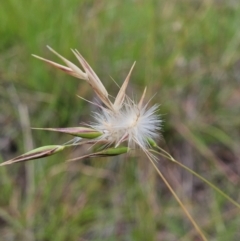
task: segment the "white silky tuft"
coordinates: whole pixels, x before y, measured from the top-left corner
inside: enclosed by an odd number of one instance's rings
[[[148,140],[152,139],[156,140],[159,136],[159,131],[161,128],[161,121],[160,117],[156,113],[159,105],[155,105],[147,109],[147,105],[140,107],[136,104],[130,100],[123,102],[122,108],[118,112],[114,112],[104,108],[99,112],[94,112],[93,116],[96,121],[89,126],[104,134],[98,139],[105,141],[110,144],[115,143],[116,148],[121,142],[127,141],[129,147],[133,147],[138,146],[144,150],[146,150],[149,146]]]

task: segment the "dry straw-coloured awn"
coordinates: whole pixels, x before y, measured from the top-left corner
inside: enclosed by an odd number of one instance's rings
[[[160,155],[164,157],[187,170],[194,175],[199,178],[210,186],[240,209],[240,205],[210,182],[195,172],[174,159],[171,155],[162,149],[155,143],[158,138],[162,122],[160,117],[156,112],[159,105],[154,105],[149,108],[149,103],[144,104],[144,100],[146,92],[146,87],[138,103],[136,103],[126,95],[126,91],[134,65],[131,68],[116,97],[113,102],[109,99],[109,95],[106,89],[96,74],[90,66],[77,50],[72,51],[82,66],[83,70],[56,52],[52,48],[48,47],[51,51],[59,57],[68,66],[64,66],[59,64],[35,55],[33,56],[75,77],[86,81],[92,88],[104,105],[98,105],[100,112],[93,112],[94,121],[83,127],[59,128],[34,128],[37,129],[55,131],[76,136],[73,141],[62,145],[54,145],[41,147],[10,160],[0,164],[2,166],[24,161],[36,159],[52,155],[70,147],[88,144],[98,144],[102,146],[102,150],[70,160],[74,161],[89,157],[95,157],[121,155],[135,148],[140,148],[145,154],[182,208],[203,240],[208,240],[185,207],[156,165],[157,156]]]

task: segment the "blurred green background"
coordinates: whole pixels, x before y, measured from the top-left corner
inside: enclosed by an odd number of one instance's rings
[[[85,121],[89,121],[94,108],[75,96],[79,95],[90,100],[94,100],[94,94],[85,82],[71,77],[33,58],[31,53],[62,63],[44,46],[49,45],[69,60],[78,63],[69,49],[76,48],[85,57],[113,96],[118,90],[112,79],[121,84],[134,61],[137,61],[127,93],[135,98],[140,97],[143,87],[148,86],[147,99],[153,98],[151,102],[161,104],[160,110],[164,123],[160,145],[169,152],[178,160],[196,171],[219,187],[239,203],[240,142],[240,3],[236,0],[223,1],[219,0],[182,0],[88,1],[76,0],[28,1],[7,0],[1,3],[0,14],[0,162],[10,159],[35,147],[51,144],[61,144],[71,138],[54,133],[33,130],[29,127],[65,127],[76,126]],[[80,148],[44,159],[0,168],[0,240],[37,241],[59,241],[114,240],[173,241],[184,240],[194,241],[201,240],[175,200],[156,173],[151,164],[143,154],[139,153],[111,158],[86,160],[66,165],[64,160],[84,154],[87,148]],[[240,241],[240,212],[231,204],[187,172],[163,159],[159,159],[159,167],[209,239],[216,241]]]

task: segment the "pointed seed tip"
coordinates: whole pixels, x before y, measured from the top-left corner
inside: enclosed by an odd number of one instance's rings
[[[135,66],[136,62],[135,60],[130,70],[130,74],[131,72]]]
[[[32,56],[38,59],[44,60],[42,59],[45,59],[37,55],[33,54],[32,55]]]
[[[45,46],[52,52],[56,52],[48,45]]]
[[[73,55],[77,56],[77,52],[76,49],[71,49],[71,51],[75,54]]]

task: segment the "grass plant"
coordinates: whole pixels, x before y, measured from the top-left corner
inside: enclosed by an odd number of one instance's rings
[[[30,127],[56,127],[73,126],[86,121],[91,110],[74,96],[76,94],[92,101],[88,86],[57,72],[33,59],[29,54],[37,51],[39,55],[51,59],[44,47],[48,44],[61,51],[62,55],[74,62],[69,50],[72,47],[79,49],[100,77],[107,89],[111,89],[111,93],[117,93],[118,89],[110,78],[103,77],[108,73],[119,83],[123,81],[133,61],[137,61],[128,94],[135,99],[141,89],[148,85],[146,98],[161,104],[164,121],[163,139],[160,145],[184,165],[208,180],[239,203],[239,109],[239,29],[240,7],[237,1],[220,2],[212,1],[77,1],[49,1],[44,4],[39,1],[26,1],[26,6],[21,2],[11,0],[2,2],[0,10],[0,77],[1,115],[0,149],[2,162],[29,151],[38,146],[49,145],[53,143],[66,143],[68,139],[56,132],[31,131]],[[65,160],[87,154],[88,149],[81,147],[41,160],[0,168],[0,237],[4,240],[164,240],[197,240],[198,235],[152,167],[143,155],[129,156],[115,156],[111,158],[97,158],[66,164]],[[162,156],[156,164],[209,240],[226,241],[238,241],[240,237],[239,228],[240,218],[238,209],[227,200],[171,161],[167,162]]]

